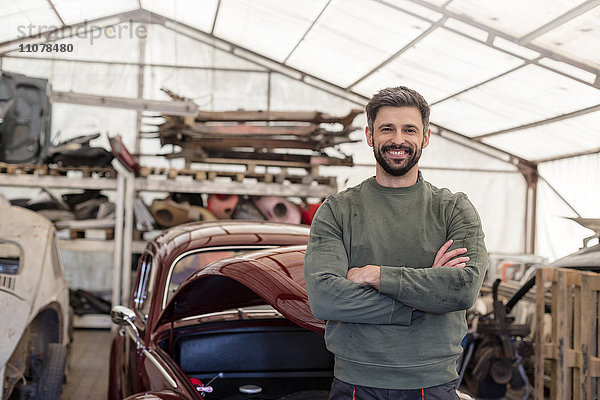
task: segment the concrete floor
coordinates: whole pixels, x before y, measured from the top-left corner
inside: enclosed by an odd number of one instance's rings
[[[111,330],[106,329],[75,329],[73,333],[73,341],[71,347],[69,377],[64,385],[61,400],[77,400],[81,399],[92,400],[107,400],[108,384],[109,356],[112,336]]]

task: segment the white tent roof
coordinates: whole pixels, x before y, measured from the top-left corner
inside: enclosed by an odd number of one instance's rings
[[[538,195],[540,208],[553,215],[598,217],[597,207],[581,199],[600,198],[599,184],[600,105],[600,0],[172,0],[115,0],[93,1],[63,0],[5,0],[0,3],[0,57],[2,69],[50,78],[54,91],[147,100],[168,100],[159,87],[166,87],[197,102],[203,109],[320,109],[339,114],[364,103],[381,87],[403,85],[418,89],[432,106],[431,120],[434,133],[441,136],[442,151],[429,150],[422,163],[435,174],[449,171],[487,169],[503,176],[498,184],[513,188],[502,174],[539,166],[543,182],[539,190],[546,190],[561,206],[544,204],[545,193]],[[134,111],[121,110],[103,111],[103,119],[94,107],[55,104],[55,130],[85,131],[103,129],[130,135],[129,144],[135,143],[137,130]],[[73,44],[72,52],[22,52],[18,46],[37,43]],[[549,243],[537,246],[552,258],[566,252]],[[546,226],[550,214],[538,216],[538,230],[553,231],[559,226]],[[370,152],[361,147],[354,160],[373,163]],[[562,189],[565,165],[576,188]],[[510,248],[514,250],[524,238],[519,232]],[[578,241],[590,231],[580,230],[574,236]],[[477,151],[464,158],[466,146]],[[141,143],[142,152],[153,145]],[[462,157],[448,155],[449,148]],[[522,215],[522,210],[505,211]],[[581,172],[582,165],[593,170]],[[75,107],[79,118],[72,118]]]

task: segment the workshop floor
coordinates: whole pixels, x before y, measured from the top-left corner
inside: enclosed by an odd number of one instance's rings
[[[73,333],[73,341],[71,349],[70,368],[70,375],[67,382],[63,386],[63,392],[60,400],[77,400],[81,399],[92,400],[106,400],[107,397],[108,385],[109,356],[112,336],[110,329],[75,329]]]

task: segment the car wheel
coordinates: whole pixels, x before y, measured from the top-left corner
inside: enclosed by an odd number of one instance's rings
[[[329,397],[329,391],[313,390],[308,391],[304,391],[292,393],[279,398],[278,400],[327,400]]]
[[[62,390],[62,386],[64,378],[64,372],[67,355],[67,348],[59,343],[48,343],[42,362],[42,371],[39,384],[37,400],[59,400]]]

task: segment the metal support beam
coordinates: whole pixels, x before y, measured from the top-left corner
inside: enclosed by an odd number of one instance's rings
[[[494,80],[514,72],[528,64],[529,64],[533,61],[525,60],[525,63],[490,78],[484,81],[478,83],[466,88],[459,91],[451,94],[445,97],[430,104],[430,107],[460,95],[476,88],[490,82],[494,81]]]
[[[490,137],[517,131],[553,123],[598,111],[600,111],[600,104],[594,106],[546,119],[537,121],[530,123],[511,128],[505,129],[476,136],[472,137],[473,140],[480,141],[483,139]]]
[[[331,2],[331,0],[328,0],[327,2],[308,28],[293,48],[284,59],[283,64],[286,64],[289,59],[308,34],[316,24],[321,17],[324,12]]]
[[[496,46],[493,43],[495,37],[499,37],[508,41],[519,44],[538,53],[543,57],[551,58],[551,59],[562,62],[589,72],[600,77],[600,69],[566,56],[557,53],[537,45],[530,43],[520,43],[521,38],[509,34],[495,29],[466,17],[465,15],[453,12],[447,9],[443,6],[439,6],[432,4],[425,0],[410,0],[414,3],[442,14],[447,18],[451,18],[478,29],[488,34],[487,40],[480,40],[453,28],[448,26],[443,27],[446,29],[462,36],[476,41],[494,49],[524,60],[524,58],[517,54]],[[597,85],[583,80],[578,77],[542,64],[538,64],[540,67],[565,76],[592,87],[598,88]],[[384,1],[382,3],[394,9],[409,13],[409,12],[395,5],[389,4]],[[411,13],[417,17],[430,23],[436,23],[430,19]]]
[[[521,38],[518,42],[519,44],[524,45],[531,43],[535,39],[563,24],[576,18],[588,11],[600,5],[600,0],[588,0],[551,21],[531,32]]]
[[[446,21],[446,18],[442,18],[441,20],[433,24],[416,38],[409,43],[401,49],[389,57],[370,71],[352,83],[345,89],[349,89],[353,87],[369,77],[382,68],[387,65],[395,59],[400,55],[422,40],[433,32]]]
[[[419,165],[419,170],[444,171],[466,172],[473,173],[471,172],[480,173],[493,173],[510,174],[521,173],[517,170],[488,169],[484,168],[470,168],[448,167],[441,167],[425,166]],[[352,167],[364,167],[375,168],[377,164],[361,163],[353,163]]]
[[[6,55],[0,56],[0,60],[4,58],[9,59],[42,61],[61,62],[67,62],[98,65],[97,64],[116,66],[134,66],[164,68],[190,70],[205,70],[230,72],[253,73],[262,73],[267,74],[272,72],[264,69],[238,68],[214,67],[207,67],[188,65],[180,65],[156,63],[146,63],[115,61],[107,61],[67,58],[52,57],[16,55]]]
[[[60,22],[61,22],[62,26],[64,26],[66,25],[64,21],[59,13],[56,8],[52,0],[47,0],[47,1],[49,5]]]
[[[130,109],[140,111],[149,111],[158,112],[166,114],[187,116],[196,114],[198,107],[195,103],[189,102],[163,101],[128,98],[109,96],[94,95],[70,92],[55,92],[53,91],[50,96],[51,103],[63,103],[113,108]]]
[[[121,22],[155,23],[160,24],[178,33],[232,54],[240,58],[266,69],[265,73],[274,72],[278,73],[358,105],[363,106],[370,99],[360,94],[339,86],[335,85],[234,44],[207,33],[160,15],[141,9],[134,11],[112,15],[87,22],[64,27],[50,33],[63,32],[72,32],[74,28],[113,23],[117,19]],[[191,115],[195,113],[195,105],[183,106],[173,102],[163,102],[147,100],[140,103],[139,99],[132,99],[56,92],[53,101],[68,103],[152,111],[172,114]],[[466,136],[438,126],[439,130],[437,133],[451,140],[481,152],[487,153],[502,154],[498,159],[514,163],[520,158],[490,146],[483,148],[473,144],[477,142]],[[447,17],[454,18],[484,31],[488,31],[489,35],[502,37],[515,42],[515,38],[450,12],[442,7],[438,7],[421,0],[412,0],[417,4],[441,13]],[[7,44],[13,44],[23,41],[29,41],[33,38],[47,40],[48,32],[30,37],[2,43],[0,47]],[[477,40],[459,31],[446,27],[445,28],[473,40]],[[509,54],[513,54],[505,50],[494,47],[489,40],[481,42]],[[526,45],[548,57],[548,53]],[[411,14],[432,23],[436,23],[412,13]],[[583,66],[583,69],[590,71],[589,67]],[[0,58],[4,53],[0,49]],[[395,9],[400,8],[387,4]],[[570,63],[581,68],[581,65]],[[515,57],[523,58],[513,53]],[[592,68],[591,72],[598,72]],[[461,138],[456,140],[458,134]],[[596,82],[600,84],[600,79]]]
[[[214,33],[216,25],[218,18],[219,12],[221,8],[221,0],[218,0],[217,6],[215,11],[215,15],[214,16],[210,34],[213,35],[214,35]]]
[[[139,38],[139,55],[138,78],[137,99],[143,102],[144,90],[144,77],[145,71],[143,66],[142,66],[145,61],[146,47],[146,37]],[[135,154],[139,154],[141,151],[139,136],[142,129],[142,111],[138,110],[136,112],[136,130],[134,146],[134,150]]]
[[[273,73],[269,72],[267,78],[267,103],[266,108],[267,112],[270,112],[271,108],[271,102],[272,82],[272,74]]]
[[[536,165],[528,160],[524,159],[502,150],[496,148],[490,145],[481,142],[473,141],[470,137],[437,125],[431,123],[432,133],[440,136],[455,143],[462,145],[471,149],[487,155],[493,158],[516,165],[520,163]]]
[[[530,163],[519,163],[518,167],[524,178],[527,184],[526,191],[526,198],[525,219],[524,223],[525,235],[524,252],[528,254],[534,254],[536,246],[536,225],[537,203],[537,187],[539,176],[537,166]]]
[[[546,162],[549,162],[556,161],[569,158],[589,155],[596,154],[600,153],[600,147],[597,147],[597,148],[585,151],[578,152],[574,153],[570,153],[558,156],[550,157],[542,159],[539,159],[535,161],[538,164]]]
[[[132,255],[134,206],[136,196],[134,182],[135,184],[135,177],[133,173],[128,171],[122,173],[125,175],[124,216],[123,241],[122,273],[121,298],[121,303],[126,305],[131,293]]]
[[[112,295],[111,297],[113,306],[123,304],[127,304],[127,301],[122,301],[122,288],[121,281],[123,273],[122,263],[123,257],[123,243],[124,213],[125,191],[125,178],[120,172],[117,177],[116,205],[115,212],[114,242],[113,251],[113,270]]]
[[[177,33],[191,38],[208,45],[216,47],[220,50],[232,54],[237,57],[267,69],[272,72],[276,72],[315,88],[358,105],[363,106],[368,100],[368,98],[358,93],[346,89],[338,85],[333,84],[315,76],[289,66],[248,49],[205,32],[193,27],[155,13],[149,12],[146,16],[138,15],[135,17],[143,20],[132,19],[135,22],[150,21],[153,23],[160,24]]]
[[[549,183],[543,176],[539,176],[539,180],[540,178],[568,207],[574,212],[577,217],[581,217],[580,213],[559,193],[554,187],[554,186]]]
[[[118,24],[131,21],[143,19],[148,12],[141,9],[128,12],[123,12],[103,17],[88,21],[86,20],[80,23],[68,25],[49,31],[22,37],[6,41],[0,43],[0,56],[16,50],[19,43],[44,43],[52,40],[56,40],[70,37],[87,32],[91,29],[114,23],[118,20]]]

